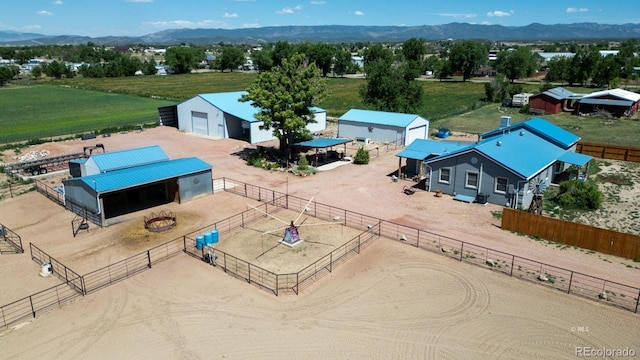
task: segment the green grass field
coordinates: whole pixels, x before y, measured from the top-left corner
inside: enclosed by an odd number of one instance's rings
[[[157,121],[157,107],[179,103],[201,93],[245,90],[257,78],[255,73],[234,72],[230,73],[211,72],[197,74],[93,79],[76,78],[54,81],[40,80],[41,84],[18,87],[13,85],[0,89],[0,144],[94,131]],[[425,104],[416,112],[429,120],[432,131],[445,126],[453,131],[479,133],[494,129],[499,123],[499,117],[505,115],[512,116],[513,122],[519,122],[530,116],[517,113],[518,109],[499,108],[499,104],[486,104],[481,101],[484,96],[484,83],[455,81],[451,82],[423,81]],[[613,144],[637,146],[640,130],[640,120],[616,119],[608,121],[592,118],[580,118],[567,114],[544,116],[550,121],[579,135],[586,141]],[[367,84],[365,79],[328,78],[328,96],[319,106],[325,109],[330,117],[339,117],[351,108],[364,108],[359,96],[359,88]],[[539,85],[530,84],[522,86],[524,91],[537,92]],[[576,92],[590,92],[584,89],[570,88]]]
[[[157,108],[174,102],[145,97],[75,89],[61,86],[41,85],[28,87],[14,88],[5,88],[0,90],[0,143],[7,143],[27,140],[51,138],[57,136],[83,133],[103,129],[157,122],[158,115]]]

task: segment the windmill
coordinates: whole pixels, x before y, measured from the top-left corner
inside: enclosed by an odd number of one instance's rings
[[[542,215],[543,205],[543,193],[545,192],[547,185],[545,181],[541,179],[537,179],[531,182],[532,187],[533,185],[533,198],[529,207],[528,212],[533,213],[538,215]]]
[[[303,242],[303,239],[300,235],[300,228],[307,226],[318,226],[332,224],[337,224],[334,222],[325,222],[309,224],[304,223],[309,219],[308,217],[298,223],[304,212],[310,211],[308,205],[314,200],[313,196],[302,209],[294,220],[288,222],[253,206],[249,205],[248,206],[286,225],[286,226],[263,232],[262,236],[283,231],[283,236],[276,246],[262,253],[260,256],[264,255],[267,252],[279,245],[282,244],[292,247],[297,245]]]

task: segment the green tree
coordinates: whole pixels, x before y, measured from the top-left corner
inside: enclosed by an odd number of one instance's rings
[[[420,76],[424,70],[423,67],[423,57],[426,52],[426,47],[425,43],[423,39],[411,38],[403,43],[402,52],[404,59],[405,64],[412,73],[414,79]]]
[[[63,62],[59,62],[55,60],[51,62],[51,63],[43,65],[43,71],[47,76],[57,78],[55,79],[60,79],[68,72],[68,68],[66,66]]]
[[[272,66],[277,67],[282,65],[284,59],[289,59],[295,52],[294,46],[285,41],[278,41],[274,46],[273,50],[271,52]]]
[[[455,43],[451,48],[449,54],[449,62],[452,70],[462,72],[463,76],[463,82],[470,78],[473,74],[486,60],[488,51],[482,44],[476,41],[468,40]]]
[[[244,102],[251,101],[251,105],[259,110],[254,116],[263,123],[263,129],[272,130],[273,135],[280,140],[280,150],[288,149],[295,139],[308,134],[307,124],[315,122],[311,107],[317,105],[326,95],[326,82],[320,78],[320,71],[315,64],[307,64],[301,54],[296,53],[289,59],[283,59],[282,65],[274,68],[270,71],[260,73],[253,84],[248,88],[247,93],[242,96],[240,100]]]
[[[517,79],[525,77],[534,72],[538,65],[537,56],[532,53],[528,47],[519,47],[512,51],[503,51],[499,52],[496,62],[496,69],[512,82]]]
[[[269,71],[273,65],[273,61],[268,51],[264,50],[256,51],[252,52],[252,61],[259,71]]]
[[[334,63],[334,74],[341,76],[345,74],[348,70],[351,64],[351,53],[345,50],[341,50],[336,53]]]
[[[166,64],[170,66],[174,73],[179,74],[189,73],[197,64],[197,55],[195,51],[190,47],[182,46],[168,48],[166,52],[165,59]]]
[[[31,75],[35,78],[37,79],[41,77],[42,75],[42,68],[39,66],[34,66],[31,71]]]
[[[4,86],[7,82],[14,78],[16,74],[12,66],[3,66],[1,67],[0,68],[0,86]]]
[[[568,76],[569,60],[564,57],[557,57],[550,60],[549,59],[548,66],[549,69],[544,79],[548,82],[554,82],[567,81]]]
[[[306,44],[306,48],[302,51],[307,57],[310,63],[315,63],[317,67],[321,70],[322,76],[325,77],[329,73],[335,52],[334,47],[328,44],[312,44],[310,45]]]
[[[620,67],[616,59],[612,56],[608,56],[600,60],[596,66],[592,79],[592,83],[600,86],[607,85],[611,85],[612,80],[613,80],[620,75]]]
[[[220,56],[218,64],[219,64],[219,68],[223,73],[225,69],[230,69],[233,73],[233,69],[237,68],[245,63],[245,58],[244,53],[239,47],[232,46],[225,47]]]
[[[370,154],[368,150],[366,150],[362,147],[360,147],[357,151],[354,157],[354,164],[368,164],[370,160]]]

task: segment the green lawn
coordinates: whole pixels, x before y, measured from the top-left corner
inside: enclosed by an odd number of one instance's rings
[[[48,138],[62,135],[75,134],[108,128],[156,122],[158,117],[157,112],[157,107],[171,104],[171,101],[161,100],[151,98],[95,91],[88,91],[59,86],[43,85],[18,88],[7,88],[0,90],[0,143],[6,143],[27,140]]]

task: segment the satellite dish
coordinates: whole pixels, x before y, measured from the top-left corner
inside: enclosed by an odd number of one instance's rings
[[[42,263],[41,267],[40,276],[45,277],[46,277],[52,274],[52,266],[50,263],[44,262],[46,263]]]

